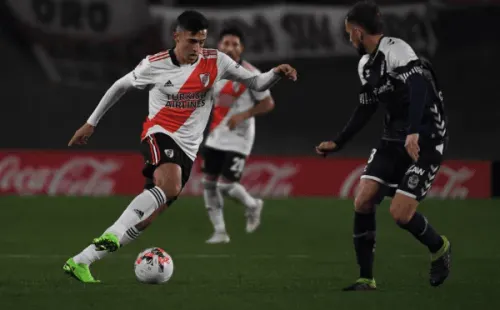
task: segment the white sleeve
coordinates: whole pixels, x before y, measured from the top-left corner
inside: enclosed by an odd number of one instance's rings
[[[411,62],[418,60],[418,57],[414,51],[411,46],[402,40],[397,40],[390,38],[387,43],[388,46],[386,55],[387,69],[388,72],[393,72],[400,73],[407,69],[411,69]],[[410,68],[406,68],[409,64]]]
[[[251,96],[251,97],[257,101],[261,101],[265,99],[266,98],[271,96],[271,93],[269,89],[264,91],[258,91],[250,89],[249,89]],[[261,73],[258,69],[254,69],[253,72],[256,75],[261,74]]]
[[[367,81],[364,77],[363,72],[364,67],[368,61],[369,59],[369,55],[363,55],[358,64],[358,72],[360,80],[362,85],[364,85],[368,82]]]
[[[101,100],[87,121],[87,123],[95,127],[104,115],[127,91],[133,87],[133,77],[131,72],[117,81],[110,87]]]
[[[276,74],[272,69],[265,73],[261,74],[256,74],[249,71],[233,60],[227,55],[218,51],[217,64],[219,70],[218,79],[225,79],[240,82],[250,89],[258,91],[264,91],[270,88],[281,79],[280,75]]]
[[[144,58],[131,73],[132,77],[132,85],[136,88],[143,89],[150,85],[154,85],[154,80],[153,71],[151,63],[148,59],[148,57]]]
[[[137,65],[135,69],[114,83],[108,90],[102,98],[98,105],[87,121],[91,125],[96,126],[100,120],[109,109],[130,89],[133,88],[143,89],[150,85],[154,85],[154,76],[150,61],[149,61],[147,57]]]
[[[359,95],[359,103],[362,105],[370,104],[374,104],[377,103],[376,97],[373,94],[371,87],[365,77],[364,72],[364,68],[368,61],[370,57],[369,55],[363,55],[358,64],[358,72],[361,83],[361,87]]]

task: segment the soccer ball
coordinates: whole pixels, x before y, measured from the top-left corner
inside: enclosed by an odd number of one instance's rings
[[[140,253],[134,263],[134,268],[136,277],[139,282],[150,284],[159,284],[167,282],[172,276],[174,268],[173,261],[169,254],[161,248],[155,247],[146,249]]]

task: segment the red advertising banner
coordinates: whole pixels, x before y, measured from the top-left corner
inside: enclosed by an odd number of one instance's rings
[[[0,194],[35,195],[71,195],[94,196],[121,194],[133,195],[140,192],[144,183],[141,171],[143,161],[140,155],[133,153],[97,153],[54,151],[0,151]]]
[[[143,162],[141,156],[136,153],[76,152],[62,151],[0,151],[0,195],[79,195],[90,196],[123,195],[134,195],[141,192],[144,180],[141,174]],[[292,197],[325,196],[346,198],[354,195],[366,160],[307,157],[262,157],[256,156],[249,159],[241,182],[253,194],[263,197]],[[451,160],[443,164],[429,193],[429,197],[462,199],[469,198],[491,198],[491,163],[484,161],[457,161]],[[183,195],[202,195],[203,187],[201,183],[202,175],[198,160],[192,171],[190,180],[184,189]]]

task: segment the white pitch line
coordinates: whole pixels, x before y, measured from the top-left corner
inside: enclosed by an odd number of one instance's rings
[[[249,255],[239,254],[241,255],[233,254],[178,254],[176,255],[172,255],[173,258],[186,259],[218,259],[241,258],[264,259],[282,258],[297,259],[308,259],[313,257],[309,255],[297,254],[276,255],[268,254],[257,254]],[[61,254],[17,254],[10,253],[6,254],[0,254],[0,259],[59,259],[68,258],[72,256],[69,254],[65,255]],[[111,257],[116,257],[122,259],[128,259],[135,258],[135,255],[123,254],[116,254]]]
[[[238,259],[242,258],[261,259],[303,259],[324,258],[328,255],[320,256],[316,255],[316,256],[305,254],[247,254],[229,254],[225,253],[217,254],[205,254],[202,253],[198,254],[172,254],[173,259]],[[0,255],[0,259],[66,259],[72,256],[71,254],[40,254],[18,253],[4,253]],[[404,259],[410,259],[426,257],[428,255],[420,254],[400,254],[393,257]],[[116,257],[120,259],[134,259],[137,255],[127,254],[112,254],[112,257]],[[350,257],[345,259],[347,260],[351,258]]]
[[[172,254],[173,259],[243,259],[247,258],[254,259],[311,259],[316,258],[323,259],[329,257],[326,255],[316,256],[304,254],[284,254],[280,255],[272,254],[249,254],[251,255],[243,254],[203,254]],[[3,259],[66,259],[72,256],[71,254],[40,254],[18,253],[0,253],[0,260]],[[427,258],[429,255],[419,254],[402,254],[400,255],[395,255],[394,258],[407,259]],[[115,257],[119,259],[135,259],[137,255],[127,254],[114,254],[110,257]],[[348,261],[352,258],[340,255],[338,261]],[[488,256],[488,259],[500,259],[500,255]],[[469,256],[465,257],[461,259],[483,259],[480,257],[474,257]]]

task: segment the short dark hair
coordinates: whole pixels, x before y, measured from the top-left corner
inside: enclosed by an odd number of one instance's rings
[[[202,30],[207,29],[209,25],[208,21],[204,15],[197,11],[190,10],[185,11],[177,17],[176,27],[178,30],[182,30],[189,31],[193,33],[196,33]]]
[[[383,22],[379,7],[372,1],[359,1],[350,9],[346,16],[346,20],[350,23],[354,23],[360,26],[364,29],[370,34],[379,34],[383,32]]]
[[[238,37],[240,40],[241,44],[245,44],[245,37],[243,36],[243,32],[239,29],[240,28],[234,27],[223,28],[219,35],[219,41],[226,36],[229,36],[227,35]]]
[[[220,32],[219,37],[219,41],[223,39],[223,37],[227,35],[231,35],[235,36],[239,38],[241,43],[244,44],[245,39],[244,38],[243,33],[239,28],[235,27],[227,27],[229,28],[225,28]]]

